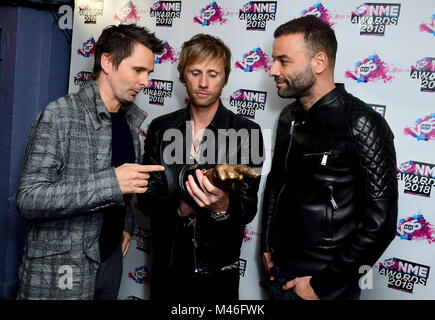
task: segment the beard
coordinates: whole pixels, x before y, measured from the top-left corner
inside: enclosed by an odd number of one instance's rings
[[[311,89],[315,82],[315,77],[308,64],[305,70],[293,76],[287,76],[283,78],[275,77],[275,81],[284,81],[287,85],[284,87],[278,89],[278,95],[283,98],[293,98],[298,99],[306,95],[309,90]]]

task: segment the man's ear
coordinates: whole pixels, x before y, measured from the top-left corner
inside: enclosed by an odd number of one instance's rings
[[[313,71],[315,74],[319,74],[323,72],[327,67],[329,63],[329,61],[328,57],[325,52],[321,51],[320,51],[311,59],[311,63],[313,70]]]
[[[102,71],[106,74],[110,73],[114,68],[112,61],[112,57],[107,53],[102,53],[100,61]]]

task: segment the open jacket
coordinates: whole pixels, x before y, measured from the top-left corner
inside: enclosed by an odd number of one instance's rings
[[[245,225],[252,221],[256,214],[258,200],[257,195],[260,179],[245,180],[240,189],[229,193],[230,203],[227,213],[228,219],[221,221],[217,221],[212,218],[210,211],[197,207],[195,213],[190,218],[180,218],[177,213],[181,195],[179,185],[179,173],[187,164],[191,148],[191,129],[186,121],[190,120],[189,105],[188,107],[154,119],[150,124],[145,143],[144,164],[156,164],[165,166],[165,171],[151,173],[147,192],[138,197],[141,209],[151,217],[153,252],[153,272],[154,288],[161,286],[165,287],[164,282],[180,242],[177,241],[180,228],[183,228],[190,219],[194,218],[194,229],[189,240],[195,242],[193,255],[196,273],[205,273],[217,271],[232,264],[237,267],[239,259]],[[247,165],[261,169],[263,158],[263,143],[260,127],[255,123],[226,109],[221,102],[214,118],[208,127],[213,133],[216,139],[222,138],[222,130],[235,129],[257,130],[259,134],[258,142],[252,139],[252,135],[244,137],[231,152],[236,152],[240,159]],[[215,148],[214,157],[209,164],[228,163],[228,158],[218,158],[223,152],[229,155],[227,142],[225,149],[216,142],[207,140],[201,145]],[[261,156],[261,163],[253,163],[251,155],[253,149],[260,150]],[[171,162],[167,157],[171,148],[177,148],[178,161]],[[182,139],[177,141],[172,138],[181,136]],[[189,160],[192,165],[194,160]]]
[[[268,176],[264,196],[262,226],[262,252],[272,252],[272,258],[286,264],[299,276],[312,275],[311,285],[321,299],[338,299],[348,287],[357,285],[358,278],[363,275],[358,272],[361,266],[374,264],[395,236],[398,198],[396,172],[396,159],[392,133],[385,119],[357,98],[346,92],[343,85],[337,84],[336,88],[319,100],[306,113],[296,101],[285,108],[280,115],[271,170]]]
[[[96,271],[100,262],[100,257],[98,240],[105,208],[114,205],[124,205],[124,200],[115,172],[115,168],[111,167],[111,140],[112,136],[110,115],[101,98],[98,88],[93,80],[89,80],[77,93],[70,94],[51,103],[40,112],[32,127],[25,151],[22,167],[22,172],[17,193],[17,206],[20,213],[27,221],[23,260],[19,271],[20,285],[18,299],[93,299]],[[147,114],[133,103],[121,107],[120,112],[124,112],[132,134],[137,162],[141,161],[139,136],[140,127]],[[126,214],[124,229],[131,233],[133,229],[132,209],[129,202],[125,204]]]

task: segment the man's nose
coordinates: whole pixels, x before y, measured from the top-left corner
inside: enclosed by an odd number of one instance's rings
[[[199,86],[203,88],[209,87],[208,86],[208,80],[207,75],[204,75],[204,74],[200,76],[199,82]]]
[[[277,63],[278,62],[274,61],[271,66],[270,70],[269,71],[269,76],[274,77],[274,76],[278,76],[278,68]]]

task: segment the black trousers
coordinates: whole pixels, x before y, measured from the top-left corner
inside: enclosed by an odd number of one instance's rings
[[[173,301],[205,302],[226,301],[237,301],[239,298],[239,286],[240,278],[238,269],[233,269],[231,270],[220,271],[208,274],[191,275],[176,273],[171,277],[171,286],[167,289],[168,296]]]
[[[101,263],[96,276],[96,286],[94,294],[94,300],[117,300],[121,281],[122,273],[122,250],[120,245],[117,249],[112,252],[106,260]]]

